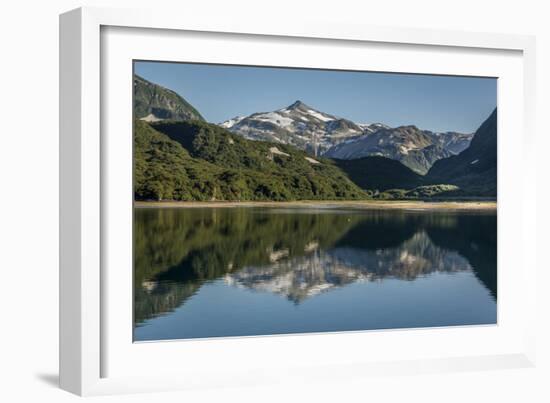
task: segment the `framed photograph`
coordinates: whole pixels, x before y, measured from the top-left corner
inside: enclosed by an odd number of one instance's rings
[[[60,270],[60,380],[62,388],[83,395],[317,380],[327,381],[380,373],[395,374],[534,366],[535,211],[524,190],[535,186],[533,158],[534,41],[532,37],[330,24],[313,21],[283,28],[269,21],[185,19],[158,12],[85,8],[61,15]]]

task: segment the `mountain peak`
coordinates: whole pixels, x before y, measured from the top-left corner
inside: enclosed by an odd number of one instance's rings
[[[287,109],[291,110],[298,109],[310,109],[309,106],[308,106],[300,100],[296,100],[294,103],[287,107]]]

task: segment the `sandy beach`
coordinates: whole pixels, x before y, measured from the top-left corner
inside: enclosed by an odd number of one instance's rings
[[[226,208],[267,207],[300,208],[324,208],[328,209],[337,208],[370,209],[375,210],[420,210],[473,211],[496,211],[497,205],[496,201],[444,201],[440,202],[430,201],[418,201],[414,200],[408,201],[363,200],[361,201],[316,201],[264,202],[233,202],[229,201],[197,202],[159,201],[160,202],[146,201],[137,201],[133,203],[136,208],[203,208],[207,207],[216,208]]]

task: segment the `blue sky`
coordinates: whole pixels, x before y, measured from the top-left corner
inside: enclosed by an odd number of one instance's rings
[[[473,132],[489,115],[496,106],[497,80],[492,78],[482,78],[363,72],[348,72],[320,70],[273,68],[177,63],[149,62],[135,62],[135,73],[146,79],[176,91],[195,107],[209,122],[218,123],[233,117],[280,109],[300,100],[318,110],[361,123],[381,122],[393,126],[413,124],[425,130]]]

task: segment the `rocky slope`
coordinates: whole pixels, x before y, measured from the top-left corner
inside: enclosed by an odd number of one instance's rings
[[[307,151],[316,156],[321,155],[330,147],[343,141],[362,136],[370,128],[360,126],[352,121],[321,112],[307,105],[300,101],[296,101],[290,106],[271,112],[255,113],[246,117],[236,117],[220,124],[223,127],[250,140],[260,140],[288,144]]]
[[[442,147],[453,154],[458,154],[464,150],[469,146],[472,139],[475,133],[442,132],[444,133],[431,132],[427,131],[425,132],[433,139],[434,143]]]
[[[370,156],[380,156],[397,160],[419,174],[425,174],[433,164],[437,160],[454,155],[442,145],[446,142],[437,140],[433,133],[420,130],[415,126],[411,125],[394,128],[385,127],[355,139],[335,145],[326,152],[325,156],[338,159],[355,159]]]
[[[182,97],[175,92],[146,80],[134,74],[134,118],[140,119],[151,122],[167,119],[178,120],[199,120],[204,121],[204,119],[197,110]]]

